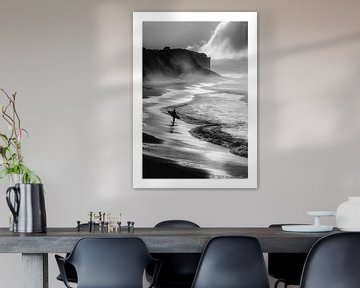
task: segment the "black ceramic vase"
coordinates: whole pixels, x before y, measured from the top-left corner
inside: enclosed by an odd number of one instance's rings
[[[41,184],[15,184],[15,186],[9,187],[6,192],[6,200],[9,207],[13,216],[13,231],[23,233],[43,233],[47,232],[46,215],[45,203],[43,185]]]

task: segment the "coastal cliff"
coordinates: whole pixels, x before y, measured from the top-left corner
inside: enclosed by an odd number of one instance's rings
[[[171,49],[166,47],[161,50],[149,49],[143,48],[143,76],[144,80],[149,80],[149,79],[162,77],[169,78],[185,78],[192,75],[212,77],[219,77],[220,75],[210,69],[211,65],[211,58],[204,53],[200,53],[184,49]]]

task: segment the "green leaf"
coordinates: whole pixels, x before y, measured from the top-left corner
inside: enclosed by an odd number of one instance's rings
[[[8,147],[2,147],[1,150],[1,156],[4,158],[6,158],[6,154],[8,150]]]
[[[13,153],[10,158],[10,159],[14,159],[13,160],[17,158],[17,154],[15,153]]]
[[[4,168],[6,169],[1,170],[0,173],[0,179],[2,179],[8,175],[9,173],[8,174],[8,169]]]
[[[23,128],[20,129],[25,132],[27,137],[29,136],[29,134],[27,130]]]
[[[28,175],[29,177],[30,183],[34,184],[39,183],[39,179],[38,177],[33,171],[29,171]]]
[[[41,181],[40,177],[37,176],[34,171],[31,170],[26,166],[22,163],[18,165],[19,172],[22,176],[22,182],[28,184],[28,183],[33,184],[41,183]]]
[[[8,142],[8,137],[4,134],[0,133],[0,138],[2,138],[4,142]]]

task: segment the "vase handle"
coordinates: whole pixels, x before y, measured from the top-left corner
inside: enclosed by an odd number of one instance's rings
[[[10,210],[12,213],[14,217],[14,223],[16,224],[18,221],[19,212],[20,198],[20,192],[18,188],[14,186],[11,187],[9,187],[6,192],[6,200]],[[14,205],[11,201],[11,191],[14,191]]]

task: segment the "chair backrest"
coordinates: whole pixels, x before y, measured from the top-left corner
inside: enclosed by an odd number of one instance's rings
[[[166,220],[156,224],[154,227],[157,228],[200,228],[200,226],[193,222],[186,220]]]
[[[143,273],[145,269],[153,260],[149,253],[145,244],[140,238],[82,238],[77,243],[67,260],[70,263],[75,267],[78,279],[78,288],[86,287],[87,288],[93,287],[110,288],[142,288]]]
[[[360,287],[360,232],[350,232],[348,233],[343,233],[333,234],[322,238],[317,242],[314,245],[310,251],[306,261],[301,281],[301,288],[356,288]]]
[[[155,257],[162,260],[162,266],[158,277],[156,286],[161,288],[164,287],[191,287],[193,280],[201,255],[200,253],[160,253],[155,255]],[[193,222],[186,220],[168,220],[157,223],[154,228],[169,228],[173,229],[180,228],[200,228],[200,226]],[[153,272],[149,269],[147,274],[151,275]]]
[[[265,264],[260,245],[256,238],[244,236],[221,236],[210,239],[202,255],[195,277],[192,288],[268,288],[269,284]]]
[[[299,285],[300,283],[301,276],[304,265],[307,255],[307,253],[268,253],[268,271],[269,275],[289,285]],[[271,224],[268,228],[281,228],[282,225],[291,225],[289,224]]]

